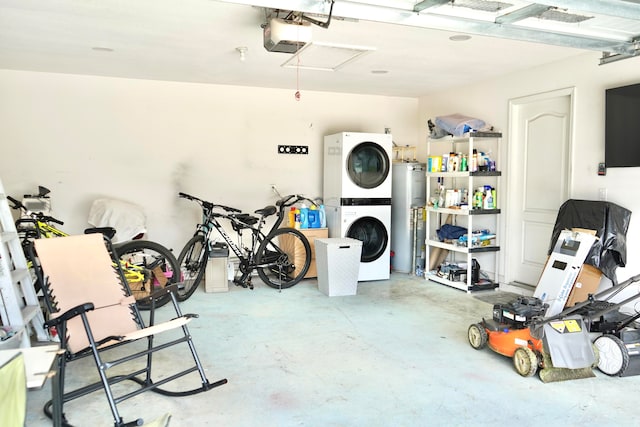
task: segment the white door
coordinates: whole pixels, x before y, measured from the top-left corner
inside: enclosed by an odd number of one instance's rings
[[[536,286],[545,264],[552,234],[559,207],[569,198],[570,180],[570,154],[572,129],[572,107],[573,89],[567,89],[510,100],[510,126],[508,172],[508,204],[505,246],[505,282]]]

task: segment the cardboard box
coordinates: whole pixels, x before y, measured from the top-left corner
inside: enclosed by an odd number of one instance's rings
[[[587,300],[589,294],[594,294],[598,290],[602,276],[601,271],[595,267],[587,264],[583,264],[567,300],[565,307],[571,307],[576,304]]]
[[[307,272],[304,278],[313,278],[317,277],[316,256],[316,250],[314,242],[316,238],[328,238],[328,228],[308,228],[298,230],[306,237],[309,242],[311,250],[311,263]],[[302,247],[294,248],[294,258],[297,251],[302,251]]]

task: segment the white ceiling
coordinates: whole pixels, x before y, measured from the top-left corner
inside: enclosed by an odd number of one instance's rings
[[[196,0],[0,0],[0,68],[158,80],[296,89],[414,97],[455,86],[472,84],[501,75],[555,61],[586,52],[582,49],[475,35],[469,41],[455,42],[448,39],[453,34],[479,32],[467,25],[470,17],[465,16],[453,26],[454,32],[383,22],[388,19],[374,14],[370,8],[362,12],[367,19],[338,19],[348,15],[347,3],[358,5],[361,1],[336,1],[334,15],[327,29],[312,25],[312,41],[369,47],[375,50],[333,72],[281,67],[292,54],[267,52],[264,48],[261,24],[265,23],[266,8],[235,2]],[[320,6],[328,10],[327,0],[299,0],[286,2],[248,1],[267,8],[277,3],[314,10]],[[413,18],[427,17],[426,11],[419,16],[410,10],[418,1],[368,0],[367,4],[392,4],[408,6]],[[598,30],[623,39],[626,35],[614,31],[619,22]],[[247,47],[246,60],[241,62],[237,47]],[[630,32],[636,31],[640,21],[628,20],[633,24]],[[480,12],[474,12],[473,18],[482,17]],[[585,30],[596,31],[580,23]]]

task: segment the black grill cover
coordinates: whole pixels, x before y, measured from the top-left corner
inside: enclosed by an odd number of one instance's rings
[[[632,212],[612,202],[569,199],[560,207],[554,228],[548,254],[550,255],[561,231],[565,229],[580,228],[595,230],[598,238],[584,262],[597,268],[614,283],[617,283],[615,272],[618,266],[624,267],[626,263],[626,236]]]

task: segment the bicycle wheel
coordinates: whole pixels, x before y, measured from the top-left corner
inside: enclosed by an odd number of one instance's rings
[[[179,269],[179,265],[173,253],[165,247],[155,242],[144,240],[132,240],[116,247],[115,250],[121,261],[121,266],[133,295],[138,302],[138,309],[149,310],[152,303],[140,300],[149,295],[154,291],[177,282]],[[161,307],[171,300],[168,294],[155,301],[155,307]]]
[[[178,290],[177,297],[179,301],[184,301],[192,295],[198,287],[204,275],[208,258],[208,247],[205,240],[206,236],[198,234],[191,238],[182,250],[177,260],[181,274],[181,278]]]
[[[277,289],[282,289],[292,287],[305,277],[311,262],[311,251],[309,242],[301,232],[292,228],[280,228],[268,235],[259,245],[256,257],[258,275],[265,284]]]

